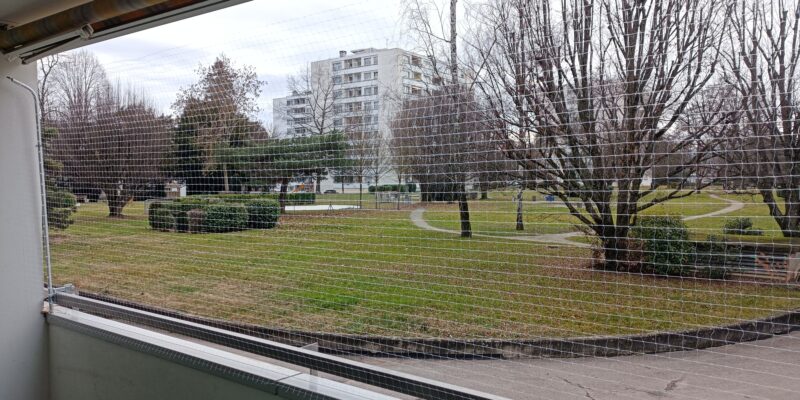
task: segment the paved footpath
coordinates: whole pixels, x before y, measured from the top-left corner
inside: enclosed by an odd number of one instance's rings
[[[592,247],[590,244],[570,240],[570,238],[581,236],[582,232],[566,232],[568,233],[533,235],[521,235],[511,236],[492,235],[477,233],[473,233],[473,236],[500,239],[535,242],[544,243],[561,246],[568,246],[586,248]],[[726,199],[710,193],[709,197],[729,204],[727,207],[713,212],[699,215],[684,217],[683,221],[689,221],[698,219],[714,217],[738,211],[744,207],[744,203],[734,200]],[[440,228],[430,225],[424,218],[425,208],[417,208],[411,212],[410,217],[413,224],[421,229],[438,232],[460,235],[460,231]],[[538,200],[536,203],[545,203]]]
[[[514,399],[708,399],[712,400],[745,399],[800,399],[800,331],[768,339],[701,350],[633,356],[602,358],[507,360],[431,360],[363,357],[360,361]]]

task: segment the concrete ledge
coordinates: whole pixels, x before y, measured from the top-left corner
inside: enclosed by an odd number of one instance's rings
[[[272,364],[186,340],[59,306],[50,310],[47,318],[52,327],[60,327],[83,336],[73,336],[73,340],[57,342],[64,347],[55,350],[70,352],[76,360],[62,360],[60,373],[73,369],[68,380],[83,379],[86,386],[96,387],[107,386],[94,392],[88,398],[95,398],[101,392],[107,396],[113,394],[115,398],[135,398],[130,391],[141,391],[149,398],[174,398],[176,389],[189,391],[208,383],[208,375],[194,375],[187,379],[176,379],[185,375],[176,365],[199,371],[222,379],[217,384],[207,386],[206,390],[216,389],[221,392],[214,396],[194,392],[190,398],[217,398],[221,395],[229,398],[262,399],[293,399],[316,398],[330,400],[392,400],[396,398]],[[146,372],[156,364],[145,361],[140,357],[138,362],[118,362],[114,357],[124,357],[124,353],[106,347],[100,354],[93,351],[102,344],[76,340],[80,337],[90,337],[131,350],[140,355],[148,355],[170,363],[171,367],[162,368],[165,375],[156,380],[134,372]],[[59,398],[82,398],[72,393],[58,393]],[[112,367],[117,369],[112,375],[107,374]],[[158,387],[164,382],[170,382],[166,387]],[[257,390],[243,390],[243,386]],[[74,385],[78,382],[61,382]],[[111,387],[124,384],[127,387]]]
[[[765,339],[800,329],[800,310],[766,318],[718,327],[711,327],[694,330],[639,335],[517,340],[495,339],[444,339],[385,337],[321,333],[281,329],[206,318],[123,300],[99,294],[81,292],[80,296],[157,314],[296,346],[317,343],[320,351],[335,354],[353,354],[377,356],[399,356],[455,358],[553,358],[608,357],[701,349]]]

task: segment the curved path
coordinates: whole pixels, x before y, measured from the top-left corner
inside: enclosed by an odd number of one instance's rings
[[[492,238],[545,243],[557,245],[567,245],[575,247],[589,248],[591,245],[571,240],[569,239],[583,234],[580,232],[567,232],[567,233],[517,236],[511,236],[491,235],[476,233],[472,236]],[[734,212],[740,210],[744,207],[744,203],[736,200],[726,199],[710,193],[709,197],[730,204],[726,207],[716,211],[704,214],[684,217],[682,219],[687,221],[718,216]],[[425,208],[417,208],[411,212],[410,217],[413,224],[419,228],[430,231],[460,235],[460,231],[435,227],[429,224],[424,218]]]

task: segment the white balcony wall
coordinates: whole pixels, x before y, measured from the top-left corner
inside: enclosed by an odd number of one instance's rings
[[[3,57],[0,61],[0,158],[0,322],[0,399],[13,400],[45,399],[49,396],[47,366],[48,361],[46,323],[41,313],[43,294],[43,274],[41,244],[41,207],[38,176],[34,102],[29,93],[5,78],[9,75],[33,88],[37,86],[35,65],[21,65],[17,62],[8,62]]]

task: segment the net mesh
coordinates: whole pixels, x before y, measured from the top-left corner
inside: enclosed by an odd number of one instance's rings
[[[295,345],[316,344],[324,351],[510,398],[640,398],[647,395],[686,398],[791,398],[800,387],[796,369],[800,265],[800,116],[794,84],[800,55],[800,4],[795,1],[621,0],[583,1],[509,0],[461,1],[408,0],[400,2],[356,2],[344,5],[252,3],[39,60],[39,93],[43,115],[47,203],[54,285],[74,284],[83,295],[180,315]]]

